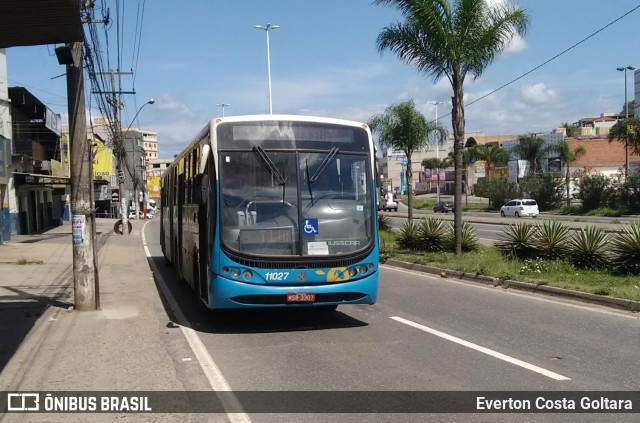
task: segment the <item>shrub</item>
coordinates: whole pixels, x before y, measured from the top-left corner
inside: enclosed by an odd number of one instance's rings
[[[396,238],[396,242],[397,246],[401,249],[410,250],[416,250],[420,248],[419,233],[419,226],[412,221],[408,221],[403,225],[398,234]]]
[[[551,220],[549,221],[545,221],[537,227],[536,237],[534,243],[540,257],[549,260],[555,260],[564,258],[568,251],[569,228],[564,224],[557,221]]]
[[[640,170],[636,170],[633,174],[630,174],[626,181],[622,185],[621,189],[619,191],[619,198],[620,206],[625,209],[627,214],[640,214]]]
[[[390,217],[386,215],[378,214],[378,230],[381,231],[389,231],[392,229],[391,225],[391,221]]]
[[[606,201],[606,192],[610,189],[611,185],[610,179],[608,177],[601,174],[597,174],[593,175],[584,175],[584,176],[580,185],[580,191],[577,197],[582,200],[583,210],[586,211],[596,209],[602,206]]]
[[[611,251],[614,256],[614,262],[619,272],[633,274],[640,274],[640,224],[635,224],[622,228],[622,232],[614,234],[611,244]]]
[[[513,225],[510,225],[503,229],[502,240],[495,243],[495,246],[505,255],[514,258],[522,259],[535,258],[538,254],[535,242],[537,229],[537,226],[524,223],[518,223]]]
[[[474,185],[474,191],[475,195],[489,199],[490,209],[499,209],[506,201],[519,196],[519,192],[517,184],[515,183],[502,180],[483,180]]]
[[[563,205],[558,211],[559,214],[566,215],[577,215],[582,214],[582,208],[579,206],[570,205],[572,206]]]
[[[607,248],[608,240],[608,235],[601,228],[593,227],[588,227],[584,229],[576,231],[574,235],[569,241],[569,246],[571,250],[570,257],[571,261],[576,267],[590,269],[597,269],[604,268],[608,265],[610,258],[610,254]]]
[[[434,252],[444,250],[444,246],[446,231],[446,226],[443,221],[432,217],[430,217],[421,221],[418,227],[419,248],[424,251]]]
[[[561,203],[565,195],[562,185],[554,174],[550,173],[544,174],[532,174],[520,179],[520,187],[523,198],[526,192],[526,197],[535,199],[537,201],[540,211],[545,211],[557,208]]]
[[[587,216],[595,216],[616,217],[620,217],[622,213],[621,212],[620,210],[615,210],[610,208],[604,207],[599,207],[601,208],[593,209],[591,210],[586,213]]]
[[[462,222],[461,234],[462,236],[462,252],[468,252],[477,251],[479,243],[476,235],[474,229],[470,223],[466,222]],[[450,251],[455,251],[455,239],[454,226],[452,222],[448,226],[446,235],[445,240],[445,248]]]

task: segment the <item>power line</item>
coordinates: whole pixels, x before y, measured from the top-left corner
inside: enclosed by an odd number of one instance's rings
[[[602,27],[576,43],[537,66],[497,88],[467,104],[464,106],[470,106],[488,97],[512,84],[537,70],[561,56],[598,34],[640,8],[640,4],[639,4],[619,17]],[[450,116],[452,112],[450,112],[440,117]]]

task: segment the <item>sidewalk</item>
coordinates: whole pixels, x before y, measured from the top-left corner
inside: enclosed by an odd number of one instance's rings
[[[16,236],[0,247],[0,391],[179,391],[208,389],[202,372],[185,338],[172,322],[162,301],[142,245],[141,231],[147,220],[134,221],[131,235],[118,235],[113,232],[114,219],[98,219],[96,224],[101,309],[97,311],[73,312],[73,262],[70,223],[39,235]],[[72,421],[109,421],[126,418],[130,421],[192,421],[197,415],[163,414],[73,414]],[[69,421],[69,414],[4,414],[0,406],[0,421]],[[201,416],[200,420],[224,419],[223,415]]]

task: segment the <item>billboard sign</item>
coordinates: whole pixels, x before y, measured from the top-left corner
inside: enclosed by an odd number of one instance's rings
[[[113,155],[111,149],[107,148],[102,142],[94,138],[92,142],[93,175],[98,179],[108,179],[112,176],[113,168]]]

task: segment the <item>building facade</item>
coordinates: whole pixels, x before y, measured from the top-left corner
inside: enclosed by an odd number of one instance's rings
[[[173,161],[173,159],[153,159],[147,162],[147,187],[150,200],[157,204],[160,199],[161,177],[166,169]]]
[[[0,49],[0,245],[5,240],[10,239],[11,233],[11,204],[16,203],[9,201],[9,193],[13,191],[12,186],[13,180],[10,169],[11,163],[11,132],[12,124],[9,95],[8,97],[6,58],[5,49]]]

